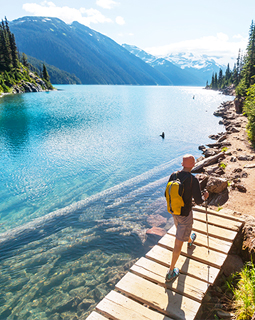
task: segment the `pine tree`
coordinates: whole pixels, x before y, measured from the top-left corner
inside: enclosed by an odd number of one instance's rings
[[[214,89],[215,88],[214,79],[214,74],[213,72],[211,83],[211,88]]]
[[[238,73],[237,69],[236,64],[234,66],[232,76],[233,74],[232,79],[233,77],[232,81],[233,79],[233,83],[236,87],[238,84]]]
[[[21,63],[26,67],[29,67],[28,60],[27,62],[27,57],[25,53],[22,53],[21,59]]]
[[[45,65],[44,63],[43,65],[42,78],[48,82],[49,80],[50,82],[50,78]]]
[[[218,88],[221,88],[222,87],[223,79],[223,72],[221,68],[220,68],[219,72],[218,83]]]
[[[247,67],[247,79],[246,79],[248,87],[249,87],[254,83],[254,79],[253,77],[255,74],[255,27],[252,20],[252,22],[250,30],[250,33],[249,42],[247,50],[248,54],[247,59],[248,64]]]
[[[236,90],[237,95],[242,96],[246,96],[247,89],[252,85],[254,84],[255,68],[255,27],[253,21],[252,22],[250,28],[249,35],[249,39],[247,47],[247,52],[243,59],[241,56],[240,63],[240,69],[239,82],[238,86]]]
[[[228,62],[227,68],[225,74],[225,80],[227,86],[229,81],[229,80],[231,76],[231,73],[229,64]]]
[[[242,61],[241,54],[241,49],[239,49],[237,60],[236,66],[237,74],[237,84],[238,84],[240,80],[241,66]]]
[[[4,70],[11,71],[13,67],[14,68],[17,69],[19,63],[16,44],[14,34],[11,33],[6,16],[4,22],[3,19],[0,25],[0,71],[6,71]]]
[[[11,48],[10,45],[9,37],[4,21],[2,20],[1,26],[2,32],[1,39],[2,47],[2,51],[4,63],[4,70],[10,71],[12,68],[13,67],[12,62]]]
[[[5,69],[5,65],[4,50],[5,42],[4,44],[4,39],[3,30],[0,24],[0,72],[4,71]]]
[[[214,79],[214,83],[215,89],[218,89],[218,84],[217,73],[215,73]]]
[[[14,34],[12,33],[10,33],[10,43],[12,59],[12,63],[14,68],[17,69],[19,65],[18,52],[15,40]]]

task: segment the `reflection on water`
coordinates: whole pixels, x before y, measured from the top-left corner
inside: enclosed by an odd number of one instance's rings
[[[8,104],[2,104],[0,116],[0,135],[8,146],[8,148],[14,155],[20,151],[22,152],[29,138],[29,119],[26,106],[23,99],[23,95],[19,95],[18,100],[18,104],[16,97],[8,97],[9,99]],[[13,99],[15,99],[15,104],[13,104]]]

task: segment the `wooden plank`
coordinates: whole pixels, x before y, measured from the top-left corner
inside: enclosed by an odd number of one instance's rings
[[[208,223],[216,226],[223,227],[230,230],[239,231],[242,225],[242,222],[231,220],[227,218],[225,218],[208,213],[207,215],[208,219]],[[207,213],[194,210],[193,213],[193,217],[194,219],[199,221],[206,222],[206,214]]]
[[[216,268],[184,256],[185,255],[180,255],[176,264],[182,273],[187,274],[195,278],[199,279],[208,283],[213,284],[220,272],[220,269]],[[172,251],[158,245],[155,245],[146,255],[147,258],[155,261],[165,266],[169,267],[171,262],[172,256]]]
[[[146,279],[179,293],[197,301],[201,303],[202,300],[209,286],[209,284],[197,279],[187,275],[181,274],[179,276],[178,281],[175,281],[171,284],[165,282],[165,276],[169,268],[158,263],[148,259],[142,257],[131,267],[131,271],[140,276]]]
[[[98,313],[94,311],[85,319],[88,320],[107,320],[110,318],[107,318]]]
[[[115,291],[111,291],[97,306],[96,309],[107,316],[111,319],[122,320],[132,319],[141,320],[172,320],[172,319],[160,313],[150,309],[135,301]]]
[[[188,248],[186,242],[182,247],[181,253],[186,256],[190,258],[212,266],[217,268],[221,268],[227,257],[227,255],[219,252],[217,252],[211,249],[208,251],[207,247],[199,246],[193,246],[190,248]],[[172,250],[174,249],[175,241],[175,236],[169,235],[171,234],[167,234],[161,238],[158,243],[160,245],[168,249]]]
[[[208,234],[213,237],[228,241],[233,242],[237,234],[237,232],[236,231],[228,230],[227,229],[216,226],[215,226],[208,224]],[[207,230],[206,223],[195,220],[194,219],[192,229],[196,231],[198,231],[202,233],[207,234]]]
[[[194,320],[195,317],[200,307],[200,303],[197,302],[163,287],[157,285],[132,273],[128,272],[116,285],[116,288],[122,292],[123,292],[132,298],[145,304],[160,312],[165,314],[170,317],[176,318],[182,320]]]
[[[214,236],[209,236],[209,249],[213,249],[213,250],[227,254],[228,254],[229,251],[232,245],[232,243],[227,241],[216,238],[212,237]],[[195,245],[205,246],[207,249],[207,235],[201,233],[197,231],[195,231],[197,236],[195,241],[194,242]],[[168,231],[167,233],[172,235],[175,236],[176,234],[176,228],[174,224]]]
[[[238,221],[242,223],[244,223],[244,219],[241,217],[234,214],[234,210],[233,212],[232,210],[223,208],[222,210],[218,211],[213,210],[208,208],[207,211],[209,213],[213,215],[229,219],[229,220]],[[197,206],[195,206],[191,209],[194,211],[204,212],[206,211],[205,207]]]

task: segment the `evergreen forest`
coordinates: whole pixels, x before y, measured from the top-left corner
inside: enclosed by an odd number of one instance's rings
[[[249,32],[249,38],[245,54],[242,57],[240,49],[239,51],[236,63],[231,71],[228,63],[228,65],[224,75],[221,69],[220,69],[218,74],[214,73],[212,76],[211,84],[206,83],[206,87],[212,89],[219,90],[223,89],[234,83],[236,95],[236,99],[243,100],[243,111],[248,118],[248,136],[254,147],[255,145],[255,26],[252,20]]]
[[[16,43],[14,35],[10,30],[6,17],[0,24],[0,93],[9,93],[13,92],[13,86],[21,87],[23,84],[28,82],[38,86],[38,84],[35,79],[39,78],[37,71],[34,76],[30,70],[31,66],[28,62],[25,54],[20,55],[18,52]],[[43,90],[52,90],[53,88],[50,81],[50,78],[45,65],[43,64],[42,70],[40,76],[44,80],[40,84]]]

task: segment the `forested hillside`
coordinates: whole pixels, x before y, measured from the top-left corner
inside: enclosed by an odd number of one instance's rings
[[[31,73],[27,65],[25,65],[20,62],[15,39],[14,34],[10,30],[9,25],[7,19],[6,19],[0,23],[0,92],[6,92],[4,93],[13,92],[39,91],[53,88],[50,82],[49,76],[45,65],[43,65],[42,75],[44,79],[41,79],[38,75]]]
[[[51,83],[56,84],[81,84],[81,80],[73,74],[71,74],[54,66],[30,56],[27,56],[27,60],[30,66],[30,70],[33,71],[37,72],[39,74],[42,68],[43,64],[46,66],[51,82]]]
[[[223,89],[228,86],[232,84],[236,87],[236,97],[235,101],[241,104],[241,108],[248,118],[248,135],[251,142],[255,147],[255,26],[252,20],[249,33],[249,38],[247,47],[246,52],[244,56],[242,56],[240,50],[239,51],[236,64],[234,66],[232,71],[229,66],[229,64],[224,75],[221,69],[218,74],[216,73],[212,75],[211,84],[206,87],[218,90],[219,89]]]

